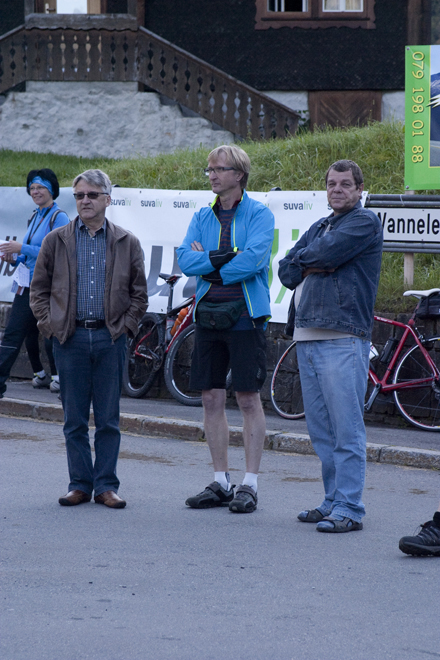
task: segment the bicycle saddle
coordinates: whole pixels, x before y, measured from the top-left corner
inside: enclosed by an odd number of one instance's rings
[[[173,283],[173,284],[178,281],[177,280],[181,278],[183,276],[180,274],[171,274],[159,273],[159,277],[164,280],[165,280],[167,284]]]
[[[433,289],[425,290],[410,290],[403,293],[403,296],[414,296],[418,298],[427,297],[435,293],[436,293],[440,292],[440,288],[431,288]]]

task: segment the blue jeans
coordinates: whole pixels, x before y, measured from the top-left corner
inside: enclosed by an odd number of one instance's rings
[[[366,436],[363,418],[364,400],[367,386],[369,353],[369,341],[355,337],[332,340],[297,342],[297,353],[307,426],[315,450],[322,463],[322,475],[325,493],[325,498],[318,508],[324,515],[335,514],[360,522],[365,513],[365,507],[361,500],[365,479],[366,457]]]
[[[120,444],[119,415],[119,405],[126,348],[126,338],[125,334],[113,342],[107,328],[92,330],[78,327],[73,335],[62,345],[55,337],[53,342],[54,354],[60,377],[61,396],[64,410],[64,430],[70,479],[69,490],[81,490],[89,494],[94,490],[95,496],[109,490],[118,492],[119,481],[116,475],[116,467]],[[94,439],[95,461],[93,465],[89,438],[89,419],[91,402],[93,407],[96,430]]]

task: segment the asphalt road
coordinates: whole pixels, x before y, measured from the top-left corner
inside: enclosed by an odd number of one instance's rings
[[[432,516],[440,494],[438,472],[368,463],[365,496],[367,514],[363,531],[340,535],[322,534],[295,519],[298,511],[315,506],[321,499],[320,463],[316,457],[265,452],[259,484],[259,506],[255,514],[233,515],[226,509],[195,511],[184,507],[185,498],[201,490],[213,478],[206,444],[124,435],[119,463],[120,493],[129,502],[125,510],[111,510],[92,502],[71,509],[58,506],[58,497],[66,492],[67,472],[61,425],[0,417],[1,472],[0,481],[2,507],[0,537],[2,569],[0,658],[6,660],[288,660],[423,660],[440,656],[438,630],[440,558],[409,558],[398,551],[398,539]],[[242,448],[230,448],[231,474],[239,484],[244,466]]]

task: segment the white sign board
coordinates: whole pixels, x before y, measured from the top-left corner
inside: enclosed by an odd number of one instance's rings
[[[383,227],[385,241],[410,243],[413,242],[440,243],[440,209],[432,208],[428,209],[410,208],[370,208],[378,215]]]
[[[215,198],[211,191],[181,191],[148,189],[114,188],[112,192],[112,203],[106,215],[110,220],[133,232],[140,240],[144,251],[150,311],[164,313],[167,305],[167,286],[158,276],[159,272],[170,273],[179,272],[175,251],[182,241],[194,212],[207,205]],[[268,193],[248,192],[250,196],[268,206],[275,215],[275,234],[269,275],[272,315],[272,320],[282,323],[286,321],[291,294],[281,284],[277,275],[279,262],[293,246],[299,237],[316,221],[330,214],[325,191],[304,192],[273,191]],[[22,239],[27,229],[27,222],[34,208],[25,188],[0,188],[0,239]],[[0,301],[12,301],[11,291],[13,268],[8,264],[0,262]],[[195,279],[183,277],[175,287],[174,303],[177,304],[195,291]],[[62,188],[57,204],[73,219],[76,215],[76,207],[71,188]]]

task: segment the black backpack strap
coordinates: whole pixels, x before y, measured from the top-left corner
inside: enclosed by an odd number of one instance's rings
[[[49,231],[52,231],[53,229],[56,218],[62,211],[61,209],[57,209],[53,214],[51,217],[49,227]]]
[[[29,227],[32,222],[37,214],[38,210],[39,209],[35,209],[32,214],[27,223],[27,227]]]

